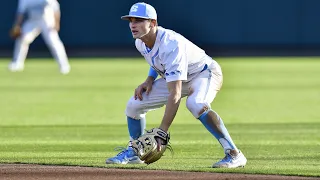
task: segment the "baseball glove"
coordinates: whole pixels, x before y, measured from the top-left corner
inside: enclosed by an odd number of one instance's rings
[[[141,136],[136,140],[133,141],[132,144],[133,149],[138,156],[144,163],[149,164],[150,164],[160,159],[165,151],[167,147],[171,150],[170,144],[169,146],[168,144],[170,139],[170,135],[161,129],[157,128],[153,128],[153,129],[146,131],[146,133]]]
[[[20,26],[15,26],[10,30],[9,34],[12,39],[14,39],[18,38],[21,34],[21,30]]]

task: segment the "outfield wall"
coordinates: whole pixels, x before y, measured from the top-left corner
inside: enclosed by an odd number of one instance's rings
[[[202,47],[212,47],[228,49],[248,49],[252,48],[261,49],[267,48],[286,49],[318,49],[320,46],[320,24],[319,20],[320,14],[320,0],[225,0],[221,1],[213,0],[144,0],[155,6],[158,12],[159,20],[159,24],[165,27],[170,28],[179,32]],[[60,35],[68,49],[83,48],[90,48],[94,49],[110,47],[117,48],[133,47],[133,43],[127,22],[120,20],[120,16],[128,13],[130,6],[137,1],[129,0],[123,0],[119,1],[111,0],[59,0],[61,5],[62,15],[61,30]],[[10,0],[0,7],[0,48],[5,49],[11,49],[13,43],[7,35],[13,21],[17,3],[17,0]],[[44,49],[43,42],[40,37],[31,47],[35,49]]]

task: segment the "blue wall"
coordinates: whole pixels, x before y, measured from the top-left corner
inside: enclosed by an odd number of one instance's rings
[[[218,0],[145,0],[143,1],[151,4],[158,10],[158,20],[160,25],[177,31],[196,43],[203,46],[250,46],[259,47],[270,46],[307,47],[320,46],[320,0]],[[132,46],[133,42],[127,22],[120,19],[121,15],[127,14],[132,4],[139,1],[127,0],[60,0],[62,15],[61,30],[60,35],[67,47],[105,47]],[[11,27],[16,9],[17,1],[11,0],[0,7],[0,47],[11,47],[13,42],[8,38],[8,31]],[[37,47],[42,47],[43,43],[42,39],[37,39],[34,46]]]

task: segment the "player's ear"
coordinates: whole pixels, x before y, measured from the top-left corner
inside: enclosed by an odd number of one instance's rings
[[[157,25],[157,21],[153,19],[151,21],[151,27],[155,27]]]

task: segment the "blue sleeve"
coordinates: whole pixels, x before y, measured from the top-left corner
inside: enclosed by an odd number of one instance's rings
[[[148,76],[150,76],[154,78],[155,80],[157,78],[158,74],[150,65],[150,67]]]

